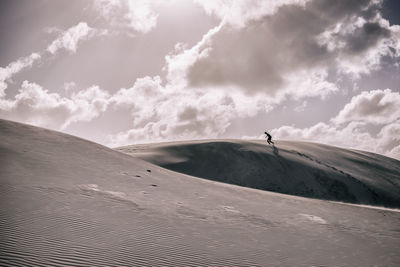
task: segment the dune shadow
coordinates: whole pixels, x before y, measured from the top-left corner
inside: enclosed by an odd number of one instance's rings
[[[196,177],[252,188],[299,196],[353,203],[361,203],[371,205],[381,205],[393,207],[399,207],[399,198],[391,191],[396,189],[387,189],[375,184],[368,184],[363,179],[364,172],[354,171],[353,165],[358,169],[367,168],[374,173],[378,172],[388,176],[393,173],[383,168],[379,169],[374,167],[371,163],[353,152],[329,147],[304,143],[284,143],[270,144],[241,141],[205,141],[200,143],[193,142],[170,144],[162,146],[156,146],[145,155],[152,155],[144,159],[165,168]],[[160,154],[167,160],[160,160]]]
[[[279,156],[279,152],[278,148],[274,145],[273,146],[273,153],[277,158]]]

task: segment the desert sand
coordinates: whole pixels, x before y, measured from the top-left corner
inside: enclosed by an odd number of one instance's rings
[[[259,142],[231,141],[206,141],[139,146],[129,148],[134,157],[89,141],[61,133],[0,119],[0,265],[5,266],[398,266],[400,262],[400,214],[398,208],[399,161],[363,152],[351,151],[313,144],[277,142],[275,151]],[[242,175],[255,176],[249,169],[252,161],[270,164],[263,171],[272,170],[269,176],[284,194],[219,182],[236,182]],[[332,180],[347,190],[346,194],[332,194]],[[303,188],[311,188],[317,193],[309,198],[291,195],[304,195]],[[367,205],[351,205],[330,201],[326,199],[354,203],[375,204],[372,209]],[[319,172],[328,189],[314,175]],[[217,178],[216,174],[228,174],[225,179]],[[283,174],[274,178],[284,168],[290,168]],[[248,186],[255,187],[256,181],[252,181]],[[200,153],[204,148],[208,155]],[[308,185],[302,187],[301,180]],[[240,160],[231,162],[237,156]],[[200,177],[191,176],[198,173]],[[392,207],[387,209],[378,206]]]
[[[314,143],[282,141],[276,141],[274,146],[268,145],[265,141],[255,140],[203,140],[201,141],[177,142],[128,146],[119,148],[117,150],[166,168],[197,177],[259,189],[294,195],[330,200],[381,206],[400,208],[400,161],[373,153],[346,149]]]

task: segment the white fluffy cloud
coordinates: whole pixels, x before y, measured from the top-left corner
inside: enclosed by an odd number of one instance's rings
[[[133,86],[127,89],[123,88],[112,95],[96,86],[72,93],[69,97],[62,97],[58,94],[49,92],[36,84],[25,81],[22,85],[20,90],[13,100],[0,100],[0,116],[6,118],[18,121],[27,122],[55,129],[64,129],[75,122],[84,121],[91,121],[109,109],[129,108],[131,115],[131,129],[109,137],[108,144],[112,146],[117,146],[135,143],[189,139],[217,138],[226,131],[234,118],[254,116],[261,110],[275,103],[266,101],[263,97],[247,96],[240,91],[232,88],[229,94],[220,90],[187,90],[167,84],[163,86],[160,77],[145,77],[137,80]],[[392,111],[397,104],[399,94],[387,89],[363,92],[353,98],[329,124],[321,122],[308,128],[298,128],[291,126],[284,126],[272,131],[274,138],[314,141],[341,146],[371,151],[388,155],[400,159],[400,119],[395,115],[384,124],[377,135],[371,135],[368,129],[368,125],[384,117],[388,117],[387,112]],[[340,123],[334,121],[341,117]]]
[[[95,36],[102,35],[107,32],[103,30],[99,30],[89,27],[86,22],[81,22],[76,25],[70,28],[65,31],[60,31],[58,37],[46,48],[48,49],[42,51],[33,53],[29,56],[20,58],[17,60],[10,63],[5,67],[0,67],[0,98],[5,98],[5,91],[8,86],[7,81],[11,80],[14,75],[25,69],[33,66],[33,64],[41,60],[45,52],[50,52],[48,53],[54,54],[63,49],[68,51],[72,53],[76,52],[78,47],[78,43],[84,40],[87,40]]]
[[[57,53],[59,50],[63,49],[72,53],[76,52],[79,43],[83,40],[87,40],[91,38],[96,35],[101,35],[106,33],[105,31],[101,31],[90,27],[86,22],[81,22],[76,25],[59,34],[58,38],[57,38],[47,47],[47,51],[53,54]]]
[[[351,99],[350,103],[346,104],[344,108],[340,112],[333,120],[336,123],[344,123],[352,121],[358,121],[376,124],[386,124],[394,121],[400,119],[400,92],[394,92],[388,88],[384,90],[379,90],[365,91]]]
[[[344,127],[338,127],[335,125],[331,125],[326,123],[320,122],[308,128],[299,128],[291,126],[283,126],[272,131],[273,136],[277,139],[298,140],[317,142],[351,148],[355,148],[372,151],[375,151],[373,144],[375,140],[367,131],[363,131],[363,127],[365,127],[365,123],[355,122],[350,123]]]
[[[339,113],[330,123],[320,122],[308,128],[299,128],[291,126],[284,126],[272,131],[274,138],[279,139],[305,140],[306,141],[320,142],[328,144],[370,151],[387,155],[395,158],[400,159],[400,115],[399,111],[400,97],[399,93],[387,89],[385,90],[375,90],[367,92],[363,92],[353,98]],[[377,136],[372,135],[367,128],[373,124],[378,124],[382,125]]]
[[[154,12],[152,5],[157,1],[143,0],[96,0],[94,3],[94,7],[100,12],[102,16],[111,26],[119,28],[129,28],[135,31],[139,32],[146,33],[152,30],[157,24],[157,19],[158,15]]]
[[[130,110],[131,129],[109,137],[108,144],[113,146],[130,144],[138,142],[149,142],[171,140],[210,138],[216,138],[225,132],[234,118],[253,116],[260,110],[270,108],[273,103],[262,97],[250,97],[233,88],[230,93],[219,90],[186,89],[168,84],[163,86],[160,78],[156,76],[137,79],[134,85],[128,89],[123,88],[112,95],[96,86],[81,90],[66,91],[68,96],[64,97],[57,93],[52,93],[37,84],[26,81],[22,83],[19,93],[12,99],[0,99],[0,117],[46,127],[58,130],[64,130],[75,122],[90,121],[111,109],[116,110]]]
[[[14,75],[26,68],[31,67],[42,58],[45,52],[54,54],[63,49],[72,53],[76,52],[79,42],[89,39],[105,32],[91,28],[85,22],[81,22],[65,31],[59,33],[59,37],[54,40],[47,48],[47,49],[37,53],[33,53],[27,57],[19,59],[0,69],[0,113],[1,117],[23,122],[26,122],[55,129],[63,129],[73,122],[80,121],[88,121],[97,116],[106,109],[107,103],[108,93],[95,86],[74,94],[69,98],[62,97],[56,93],[51,93],[47,90],[43,89],[40,85],[26,81],[23,82],[19,91],[13,99],[7,99],[5,92],[7,85],[7,81],[11,80]]]
[[[24,69],[32,66],[34,62],[40,60],[41,56],[37,53],[32,53],[30,56],[22,58],[10,63],[8,66],[4,67],[5,68],[0,67],[0,98],[4,97],[6,88],[8,87],[6,81],[12,78],[12,76]]]
[[[238,91],[232,90],[229,94],[220,90],[207,90],[185,89],[169,84],[163,87],[159,77],[146,77],[138,80],[131,88],[121,90],[111,97],[110,103],[115,106],[128,106],[131,110],[133,124],[132,129],[110,137],[109,143],[113,146],[131,144],[137,142],[148,142],[185,139],[215,138],[224,133],[233,118],[238,117],[254,116],[261,109],[265,109],[267,104],[266,100],[262,98],[249,97]]]
[[[32,123],[35,125],[47,127],[54,129],[64,129],[73,122],[82,121],[89,121],[96,117],[102,112],[106,110],[108,103],[109,95],[106,91],[102,90],[96,86],[91,87],[72,94],[70,98],[62,97],[56,93],[51,93],[47,90],[43,89],[40,85],[24,81],[17,95],[11,100],[0,99],[0,117],[17,121]]]
[[[397,121],[397,122],[389,124],[382,128],[377,137],[378,141],[378,153],[383,153],[387,155],[400,160],[400,121]]]
[[[277,0],[273,1],[257,0],[247,1],[249,0],[194,0],[194,2],[202,6],[207,13],[215,15],[225,22],[238,27],[244,27],[249,21],[253,20],[257,20],[267,15],[273,14],[279,6],[288,5],[296,5],[303,6],[309,0]]]
[[[287,75],[286,80],[286,85],[284,90],[280,93],[288,95],[295,99],[300,99],[308,97],[320,97],[323,99],[327,97],[331,94],[335,93],[340,90],[335,83],[327,81],[328,73],[325,69],[314,69],[308,70],[298,71],[294,73]]]

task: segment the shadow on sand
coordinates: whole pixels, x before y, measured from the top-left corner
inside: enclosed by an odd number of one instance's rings
[[[273,152],[276,157],[279,157],[279,151],[277,147],[273,144]]]

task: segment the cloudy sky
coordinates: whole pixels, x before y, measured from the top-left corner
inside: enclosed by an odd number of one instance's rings
[[[32,124],[69,133],[110,146],[163,141],[214,138],[261,138],[265,130],[271,131],[274,139],[287,140],[305,140],[370,151],[400,159],[400,3],[396,0],[155,0],[100,0],[94,1],[62,0],[0,0],[0,118]]]

